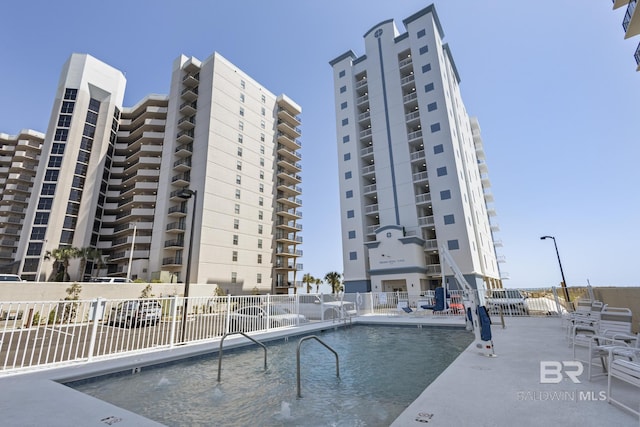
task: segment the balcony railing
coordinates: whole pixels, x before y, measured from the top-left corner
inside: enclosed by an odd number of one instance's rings
[[[637,0],[631,0],[628,5],[623,21],[622,25],[625,32],[626,33],[627,31],[635,10],[637,2]]]

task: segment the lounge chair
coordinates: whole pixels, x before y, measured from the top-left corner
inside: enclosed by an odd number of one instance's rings
[[[583,302],[579,305],[580,311],[573,312],[567,319],[566,334],[568,340],[572,341],[575,334],[573,330],[577,327],[597,328],[597,324],[599,321],[602,310],[607,306],[600,301],[590,301],[589,306],[589,310],[586,310],[586,306]]]
[[[639,337],[631,334],[632,320],[632,312],[627,308],[607,307],[600,312],[599,321],[592,326],[585,324],[576,324],[573,328],[573,356],[574,360],[579,360],[588,364],[588,371],[589,381],[593,377],[592,372],[593,360],[598,359],[602,361],[603,375],[606,373],[606,359],[611,348],[616,347],[633,347],[638,345]],[[581,348],[585,349],[581,351],[584,358],[580,358],[578,354]]]
[[[621,407],[640,417],[639,405],[635,403],[635,409],[622,402],[612,397],[612,388],[613,378],[619,379],[640,389],[640,348],[631,349],[618,347],[611,350],[608,360],[608,375],[607,398],[608,402]],[[639,393],[635,393],[633,398],[638,399]]]

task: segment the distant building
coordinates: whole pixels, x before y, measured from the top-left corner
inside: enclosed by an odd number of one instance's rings
[[[29,280],[45,280],[57,273],[55,260],[45,260],[46,252],[59,248],[70,247],[100,250],[101,258],[89,251],[84,258],[71,259],[68,274],[74,280],[100,275],[180,282],[185,278],[192,225],[194,229],[190,281],[194,283],[215,283],[231,294],[262,292],[284,293],[299,284],[301,231],[300,118],[301,108],[285,95],[276,96],[217,53],[204,61],[182,55],[175,61],[169,95],[149,95],[132,107],[122,107],[126,81],[121,72],[86,54],[73,54],[64,66],[47,134],[25,131],[16,136],[0,134],[4,155],[0,156],[0,216],[6,226],[0,227],[0,263]],[[194,207],[195,225],[191,221]]]
[[[622,25],[625,34],[624,38],[626,39],[640,34],[640,12],[636,11],[637,0],[613,0],[613,9],[616,9],[626,5],[627,7],[623,18]],[[640,71],[640,42],[636,49],[634,56],[637,66],[636,71]]]
[[[442,40],[444,35],[434,7],[430,6],[402,21],[407,32],[399,33],[392,19],[376,24],[364,35],[365,53],[359,56],[350,50],[331,61],[334,79],[345,288],[349,291],[406,291],[415,295],[440,285],[442,278],[439,248],[446,247],[472,286],[494,288],[502,286],[493,233],[499,229],[488,220],[496,214],[488,203],[493,201],[478,122],[468,116],[459,91],[459,76],[449,48]]]

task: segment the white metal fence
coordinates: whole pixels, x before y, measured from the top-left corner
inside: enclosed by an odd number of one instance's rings
[[[315,321],[341,321],[356,315],[370,315],[405,316],[402,307],[411,307],[411,314],[430,315],[431,311],[422,307],[435,305],[435,292],[429,291],[420,296],[411,296],[404,292],[328,295],[316,294],[192,297],[187,300],[181,297],[109,300],[102,299],[37,302],[0,302],[0,374],[25,370],[30,368],[93,360],[128,353],[168,348],[181,344],[207,341],[222,337],[225,333],[261,331],[296,326]],[[488,291],[483,297],[491,315],[517,316],[526,315],[558,315],[565,311],[564,302],[554,289],[514,290],[517,295],[499,295],[494,291]],[[463,300],[469,298],[462,291],[452,290],[448,292],[448,309],[436,314],[464,316]]]

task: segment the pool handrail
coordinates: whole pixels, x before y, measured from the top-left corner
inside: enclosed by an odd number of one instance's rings
[[[296,363],[297,371],[296,369],[297,383],[297,397],[301,399],[301,395],[300,366],[300,350],[302,342],[313,338],[334,354],[336,359],[336,374],[337,378],[340,378],[339,369],[339,358],[337,352],[315,335],[310,335],[312,336],[307,336],[300,339],[297,346],[296,356],[297,358]]]
[[[218,371],[217,382],[221,382],[221,373],[223,350],[223,344],[224,340],[228,335],[239,334],[252,341],[260,346],[264,349],[264,369],[267,370],[267,349],[265,345],[248,335],[240,331],[236,331],[238,332],[233,332],[225,333],[222,337],[220,341],[219,350],[218,367]]]

